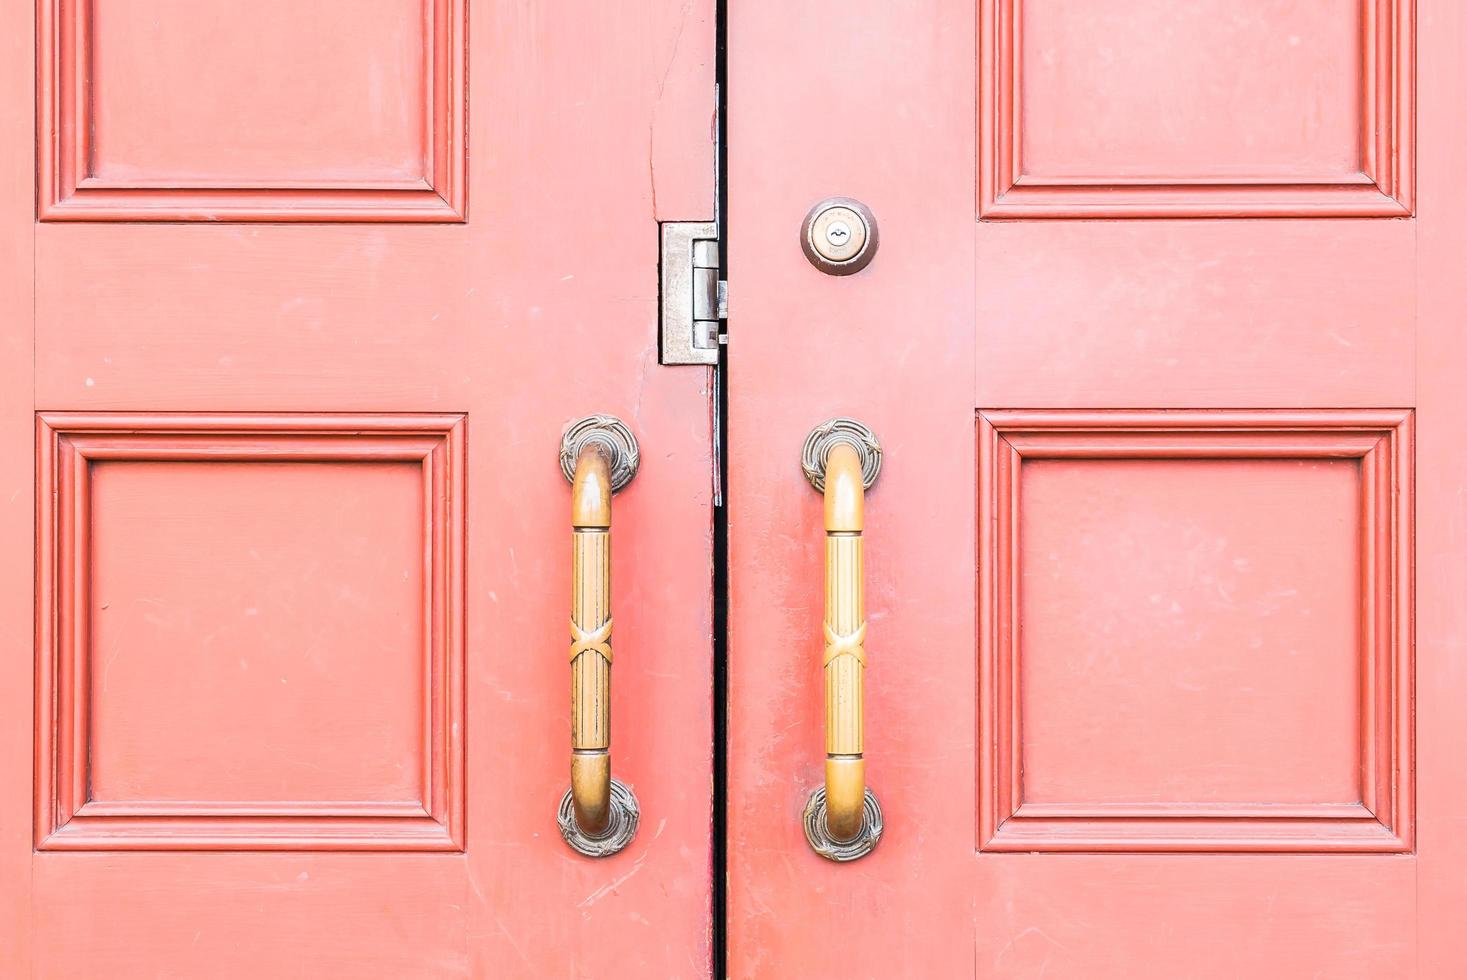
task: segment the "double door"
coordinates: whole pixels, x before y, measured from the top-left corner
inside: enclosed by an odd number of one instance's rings
[[[1455,922],[1466,901],[1465,651],[1467,289],[1455,266],[1467,243],[1460,110],[1467,13],[1438,0],[1303,3],[1019,0],[596,5],[429,0],[320,4],[49,0],[0,6],[0,474],[0,975],[20,977],[1455,977],[1467,961]]]

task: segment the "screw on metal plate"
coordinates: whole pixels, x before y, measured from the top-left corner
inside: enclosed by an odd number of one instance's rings
[[[867,266],[873,259],[878,246],[878,232],[875,218],[865,205],[855,199],[835,197],[818,202],[807,214],[801,227],[801,248],[814,266],[827,274],[842,276],[854,274]]]

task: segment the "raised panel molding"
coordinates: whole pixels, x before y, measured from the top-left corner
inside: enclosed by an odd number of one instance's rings
[[[1026,169],[1023,45],[1026,6],[1039,0],[979,0],[979,210],[984,219],[1078,218],[1410,216],[1414,211],[1415,0],[1362,0],[1359,30],[1358,169],[1353,172],[1241,172],[1228,174],[1178,173],[1145,176],[1110,172],[1103,166],[1092,172],[1040,175]],[[1153,80],[1156,85],[1178,84],[1164,75]],[[1137,29],[1154,29],[1148,17]],[[1137,117],[1135,126],[1151,125],[1151,121]],[[1249,72],[1246,64],[1238,64],[1239,75]],[[1066,53],[1048,52],[1062,61]],[[1157,34],[1155,44],[1168,43]],[[1123,49],[1114,57],[1127,58]]]
[[[978,415],[979,613],[979,686],[978,847],[995,852],[1405,852],[1413,849],[1413,793],[1412,414],[1408,411],[1157,411],[989,411]],[[1028,462],[1050,460],[1181,462],[1196,461],[1353,461],[1358,468],[1359,613],[1358,800],[1213,802],[1182,800],[1025,801],[1021,589],[1021,472]]]
[[[42,850],[461,850],[463,842],[463,649],[464,417],[456,415],[77,414],[45,412],[37,417],[37,593],[35,846]],[[403,668],[422,679],[420,695],[407,695],[415,731],[405,737],[404,752],[416,759],[416,800],[221,799],[93,799],[94,731],[91,716],[107,685],[92,675],[94,537],[111,529],[94,526],[92,487],[96,466],[115,462],[172,466],[184,463],[278,464],[282,463],[391,464],[421,472],[420,504],[398,519],[401,526],[418,526],[421,556],[421,598],[413,601],[420,652]],[[191,629],[216,628],[219,623],[193,623]]]
[[[135,84],[125,111],[146,130],[131,134],[131,145],[174,144],[185,161],[209,146],[211,171],[202,175],[122,161],[107,167],[106,146],[98,146],[100,100],[97,86],[109,84],[95,53],[109,43],[144,63],[155,38],[99,36],[96,0],[41,0],[38,7],[38,213],[42,221],[265,221],[460,222],[466,217],[466,0],[422,0],[417,78],[382,78],[374,66],[378,50],[355,50],[353,65],[371,78],[337,80],[337,89],[367,92],[352,114],[340,105],[320,105],[323,93],[299,91],[310,86],[299,65],[317,65],[326,73],[347,45],[392,47],[401,69],[401,30],[377,6],[377,20],[347,4],[339,8],[357,34],[339,31],[327,47],[311,36],[270,35],[271,55],[252,50],[248,40],[223,63],[209,51],[190,49],[178,56],[196,62]],[[336,150],[331,165],[291,170],[286,152],[272,172],[255,172],[252,165],[271,158],[272,148],[252,145],[250,137],[275,139],[277,123],[268,111],[242,126],[225,111],[212,112],[195,102],[189,122],[167,119],[168,86],[187,86],[195,71],[213,79],[233,68],[249,73],[289,67],[299,86],[285,95],[274,90],[272,107],[289,109],[292,145]],[[396,163],[360,160],[375,106],[407,106],[394,124],[393,147],[381,151]],[[232,98],[252,98],[251,80],[242,78],[230,89]],[[213,31],[209,43],[228,44],[228,23]],[[375,89],[385,83],[405,90],[401,99]],[[413,147],[409,156],[396,143],[404,140]]]

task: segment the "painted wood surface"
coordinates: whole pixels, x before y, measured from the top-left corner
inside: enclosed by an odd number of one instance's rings
[[[227,217],[231,220],[461,221],[465,215],[465,86],[467,20],[465,0],[371,0],[365,3],[300,6],[276,0],[240,7],[161,0],[96,4],[74,0],[49,0],[39,4],[39,209],[46,220],[170,220]]]
[[[462,3],[265,4],[244,19],[237,5],[140,1],[113,6],[49,2],[0,7],[1,407],[3,469],[0,615],[0,972],[9,977],[704,977],[711,967],[711,439],[708,372],[657,367],[657,221],[712,215],[713,3],[644,3],[634,19],[613,8],[531,3]],[[559,839],[554,812],[568,779],[569,489],[555,462],[563,426],[594,411],[623,417],[644,446],[640,476],[617,501],[616,769],[642,803],[642,833],[621,855],[598,863],[575,854]],[[46,30],[89,8],[97,58],[92,102],[55,104],[60,70]],[[94,179],[52,198],[58,166],[45,122],[34,154],[38,97],[44,121],[95,118]],[[48,675],[63,630],[76,674]],[[442,52],[462,63],[442,80],[426,67]],[[32,779],[37,758],[54,779]]]
[[[1402,216],[1412,213],[1414,133],[1414,0],[1314,0],[1283,4],[1199,0],[1182,7],[1163,0],[1100,0],[1078,6],[1059,0],[980,0],[980,213],[986,217]]]
[[[974,473],[975,6],[956,0],[813,2],[741,2],[729,6],[729,272],[731,285],[729,411],[729,975],[736,977],[963,977],[973,972],[976,900]],[[873,430],[884,449],[881,476],[864,498],[865,613],[864,736],[866,782],[888,816],[883,837],[871,855],[843,866],[816,857],[806,842],[800,817],[812,790],[823,783],[822,610],[825,542],[822,503],[801,474],[801,448],[811,428],[836,415],[857,419]],[[800,224],[811,205],[830,196],[850,196],[870,206],[880,227],[880,249],[871,265],[856,275],[833,278],[814,269],[800,248]]]
[[[1467,204],[1458,179],[1467,157],[1457,122],[1467,15],[1449,3],[1067,3],[1060,0],[928,0],[916,3],[737,4],[730,9],[730,261],[738,299],[731,327],[730,974],[739,977],[1457,977],[1467,968],[1467,947],[1450,920],[1464,902],[1463,774],[1467,550],[1462,513],[1466,294],[1458,272]],[[804,799],[821,777],[819,513],[795,462],[808,427],[838,413],[869,423],[886,447],[881,481],[867,497],[867,777],[885,812],[885,836],[869,858],[839,866],[812,855],[799,828]],[[868,270],[841,280],[820,275],[799,253],[798,222],[812,202],[835,193],[862,199],[880,222],[882,249]],[[1019,115],[1001,118],[1002,52],[1017,52]],[[995,186],[995,153],[1034,175]],[[769,64],[800,64],[799,85]]]
[[[1467,793],[1462,764],[1467,749],[1467,609],[1467,506],[1463,506],[1467,477],[1467,398],[1461,382],[1467,371],[1467,283],[1459,273],[1463,251],[1467,246],[1467,194],[1460,179],[1467,164],[1467,139],[1457,122],[1462,111],[1458,94],[1467,83],[1467,10],[1460,4],[1423,0],[1419,3],[1420,113],[1423,126],[1436,135],[1418,161],[1417,275],[1418,283],[1416,354],[1417,457],[1416,624],[1418,646],[1416,696],[1417,754],[1417,970],[1422,977],[1448,977],[1461,973],[1467,960],[1467,937],[1453,927],[1467,901]]]

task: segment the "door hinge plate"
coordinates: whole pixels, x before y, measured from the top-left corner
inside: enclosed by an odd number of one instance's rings
[[[715,222],[663,222],[661,227],[660,272],[660,363],[717,365],[723,318],[727,312],[726,284],[719,277],[719,247]]]

